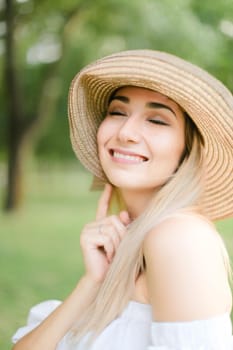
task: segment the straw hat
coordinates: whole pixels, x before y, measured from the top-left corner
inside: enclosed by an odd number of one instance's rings
[[[85,167],[99,179],[106,182],[106,178],[99,163],[96,140],[96,134],[98,127],[102,120],[107,107],[108,100],[113,91],[122,86],[138,86],[154,90],[167,96],[180,105],[188,114],[192,118],[203,137],[205,146],[204,155],[206,159],[207,173],[205,191],[202,202],[205,211],[212,220],[233,216],[233,96],[222,83],[201,69],[171,54],[149,50],[134,50],[117,53],[98,60],[84,68],[80,73],[76,75],[71,85],[69,95],[69,116],[71,140],[74,151]]]

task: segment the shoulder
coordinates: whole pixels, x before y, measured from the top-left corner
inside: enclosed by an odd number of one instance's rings
[[[200,249],[200,248],[204,249],[208,246],[209,249],[205,250],[205,255],[211,254],[214,250],[216,253],[219,249],[218,244],[219,236],[213,225],[203,217],[195,214],[177,214],[164,220],[149,232],[148,233],[144,241],[144,250],[149,251],[158,248],[161,253],[168,251],[176,253],[176,252],[183,251],[184,248],[192,250]],[[165,250],[161,250],[162,247]]]
[[[168,218],[162,222],[149,232],[145,239],[143,248],[146,265],[146,273],[147,277],[149,294],[157,317],[162,320],[191,320],[197,318],[214,315],[222,312],[225,307],[223,300],[226,300],[227,278],[219,244],[219,237],[214,227],[210,223],[200,216],[195,215],[179,215]]]

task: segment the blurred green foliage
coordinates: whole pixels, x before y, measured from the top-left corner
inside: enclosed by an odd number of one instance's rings
[[[19,1],[15,3],[15,38],[17,45],[17,57],[18,71],[22,88],[22,97],[29,119],[37,108],[43,84],[52,70],[57,71],[47,89],[47,93],[57,95],[56,109],[48,117],[48,121],[42,132],[35,151],[36,155],[56,158],[73,157],[70,145],[67,117],[67,95],[70,82],[74,75],[85,65],[95,59],[119,50],[145,48],[168,51],[191,61],[205,68],[215,75],[233,91],[233,67],[232,63],[233,51],[233,2],[229,0],[220,0],[213,5],[212,0],[156,0],[117,0],[79,0],[39,1],[31,0]],[[4,8],[2,0],[0,29],[0,120],[1,124],[0,133],[0,158],[6,153],[6,112],[4,94]]]

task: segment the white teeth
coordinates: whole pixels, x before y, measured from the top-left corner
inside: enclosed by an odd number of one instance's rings
[[[129,155],[124,154],[117,152],[114,151],[113,154],[114,157],[116,158],[130,160],[139,162],[143,162],[143,159],[141,157]]]

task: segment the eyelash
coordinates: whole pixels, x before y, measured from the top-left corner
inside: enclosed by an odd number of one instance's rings
[[[109,115],[113,116],[114,115],[125,116],[127,115],[121,112],[115,111],[111,111],[113,112],[108,112]]]
[[[149,119],[151,120],[147,120],[150,122],[154,124],[163,125],[165,126],[169,124],[161,120]]]

